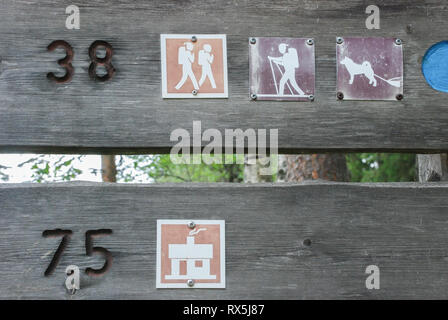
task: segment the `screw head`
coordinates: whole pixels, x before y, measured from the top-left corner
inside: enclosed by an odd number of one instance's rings
[[[192,91],[193,96],[194,95],[197,95],[198,93],[198,91],[196,89]]]
[[[254,38],[250,38],[250,44],[255,44],[256,43],[256,39]]]
[[[187,279],[187,284],[189,287],[193,287],[194,285],[194,280],[190,279],[188,281]]]
[[[398,38],[395,39],[395,44],[397,45],[401,45],[402,44],[402,40]]]
[[[196,42],[197,41],[197,37],[196,36],[192,36],[191,39],[192,42]]]
[[[188,224],[188,226],[190,229],[194,229],[196,226],[194,222],[192,221],[191,220]]]
[[[341,37],[337,37],[336,40],[337,44],[342,44],[344,41],[345,40]]]
[[[314,101],[314,97],[315,99],[314,95],[309,95],[308,97],[309,101]]]
[[[403,95],[404,94],[397,94],[396,97],[396,99],[400,101],[401,100],[404,98]]]
[[[314,44],[314,40],[310,38],[311,39],[307,39],[306,43],[309,45],[313,45]]]
[[[257,99],[257,95],[255,94],[251,94],[250,96],[252,100],[256,100]]]
[[[344,98],[344,94],[342,92],[338,92],[337,95],[338,100],[343,100]]]

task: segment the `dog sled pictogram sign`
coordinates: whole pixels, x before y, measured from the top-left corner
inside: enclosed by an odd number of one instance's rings
[[[336,39],[337,69],[337,95],[340,100],[401,100],[403,97],[403,57],[402,44],[400,39],[392,38],[343,38],[339,37]]]
[[[162,98],[228,98],[226,35],[189,35],[161,34],[161,50],[162,94]]]
[[[156,288],[225,288],[225,222],[221,220],[157,220],[157,257]]]
[[[315,63],[314,40],[305,38],[286,38],[264,37],[259,37],[255,38],[249,38],[249,59],[250,95],[253,100],[301,101],[309,101],[314,99],[315,83]]]

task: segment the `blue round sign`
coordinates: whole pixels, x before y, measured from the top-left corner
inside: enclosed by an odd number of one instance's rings
[[[423,58],[422,65],[422,71],[425,78],[428,84],[434,89],[443,92],[448,92],[448,41],[443,41],[433,45],[428,49]]]

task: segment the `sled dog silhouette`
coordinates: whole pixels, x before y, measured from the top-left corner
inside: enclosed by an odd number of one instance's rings
[[[351,59],[347,57],[344,57],[344,58],[340,63],[345,66],[348,71],[350,75],[350,77],[349,84],[353,84],[355,74],[356,75],[364,74],[369,80],[369,84],[374,86],[375,88],[377,85],[377,81],[375,78],[374,70],[373,70],[371,65],[369,61],[365,61],[361,64],[357,64]]]

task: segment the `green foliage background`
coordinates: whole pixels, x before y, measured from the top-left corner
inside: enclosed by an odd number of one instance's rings
[[[117,182],[139,182],[143,181],[160,182],[243,182],[244,164],[218,164],[207,165],[203,163],[194,165],[188,164],[182,164],[176,165],[171,162],[170,155],[137,155],[123,156],[116,156],[117,168]],[[352,182],[400,182],[416,180],[416,154],[363,153],[346,154],[347,165]],[[83,158],[81,154],[76,156],[64,155],[58,156],[56,160],[47,155],[36,155],[24,162],[17,165],[17,167],[26,170],[30,170],[30,181],[39,183],[75,180],[82,171],[73,164],[75,159],[79,160]],[[5,172],[9,167],[2,166],[0,156],[0,181],[9,181],[9,176]],[[91,168],[90,171],[95,174],[101,174],[100,168]]]
[[[376,153],[346,154],[347,165],[352,182],[396,182],[415,181],[417,176],[416,171],[416,154],[398,154]]]
[[[235,164],[215,164],[207,165],[203,163],[199,164],[173,164],[170,159],[170,155],[142,155],[120,156],[117,162],[117,182],[132,182],[136,180],[136,177],[148,177],[155,182],[242,182],[244,165],[234,163],[237,161],[231,161]],[[131,161],[131,165],[127,160],[124,157]]]
[[[63,181],[68,181],[76,179],[76,177],[82,173],[82,170],[77,168],[72,164],[75,159],[81,159],[83,155],[71,156],[60,155],[56,161],[52,160],[49,155],[38,155],[33,157],[24,162],[18,164],[18,167],[24,169],[28,167],[31,172],[30,181],[39,183],[52,181],[56,182]]]

